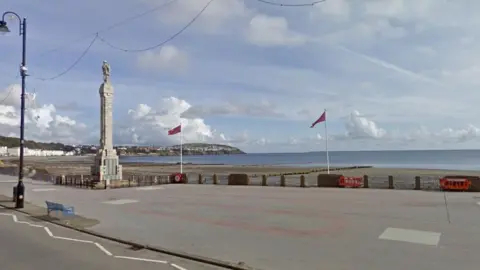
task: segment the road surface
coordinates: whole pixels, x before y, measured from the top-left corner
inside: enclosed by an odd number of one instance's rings
[[[34,221],[21,214],[0,208],[0,260],[2,269],[29,270],[52,269],[87,270],[105,270],[109,269],[122,270],[140,269],[145,270],[210,270],[215,268],[147,251],[133,251],[124,246],[53,225]],[[30,224],[19,223],[24,221]],[[17,222],[13,219],[14,215]]]
[[[445,270],[458,269],[467,270],[480,269],[480,226],[480,197],[475,193],[449,193],[445,195],[439,192],[362,189],[341,189],[258,187],[237,187],[202,185],[168,185],[150,188],[130,188],[94,191],[31,183],[27,185],[26,199],[42,207],[46,199],[75,206],[80,215],[99,220],[99,224],[89,229],[113,236],[231,262],[243,262],[247,265],[265,270],[320,269],[356,269],[383,270],[426,269]],[[10,196],[12,183],[0,184],[0,193]]]

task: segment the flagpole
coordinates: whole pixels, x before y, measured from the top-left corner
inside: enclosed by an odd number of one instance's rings
[[[324,126],[325,124],[325,147],[326,151],[327,169],[327,174],[330,174],[330,166],[329,159],[328,142],[328,135],[327,122],[327,118],[329,117],[325,117]],[[324,111],[324,112],[326,116],[326,108]]]
[[[183,173],[183,134],[182,125],[180,125],[181,130],[180,133],[180,171],[182,175]]]

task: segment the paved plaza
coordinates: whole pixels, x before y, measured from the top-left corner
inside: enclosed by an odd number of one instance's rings
[[[247,265],[266,270],[317,269],[399,269],[433,269],[437,270],[466,269],[478,269],[480,264],[480,196],[475,193],[447,193],[423,191],[359,189],[335,189],[276,187],[241,187],[201,185],[170,185],[93,191],[51,185],[34,181],[26,183],[26,199],[43,207],[45,199],[75,206],[77,214],[101,221],[90,229],[120,238],[231,262],[243,262]],[[11,196],[13,183],[8,183],[14,177],[4,176],[0,188],[0,193]]]

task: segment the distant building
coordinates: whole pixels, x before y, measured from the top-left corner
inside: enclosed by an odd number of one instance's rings
[[[72,156],[76,154],[76,151],[70,151],[54,150],[32,149],[26,148],[25,146],[24,151],[24,156]],[[1,148],[0,146],[0,156],[19,156],[20,154],[20,147],[7,148],[6,146],[2,146]]]

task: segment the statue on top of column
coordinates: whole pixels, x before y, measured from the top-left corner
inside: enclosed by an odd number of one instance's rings
[[[102,69],[103,75],[103,79],[104,83],[109,83],[110,81],[110,65],[106,62],[108,61],[103,61]]]

